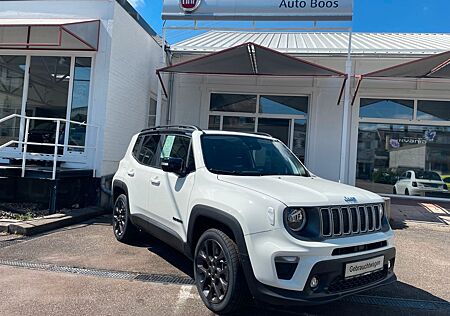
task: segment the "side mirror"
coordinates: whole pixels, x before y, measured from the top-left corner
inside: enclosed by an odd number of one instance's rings
[[[168,158],[164,158],[161,163],[162,170],[166,172],[176,173],[174,174],[182,175],[184,171],[184,160],[180,158],[174,158],[170,157]]]

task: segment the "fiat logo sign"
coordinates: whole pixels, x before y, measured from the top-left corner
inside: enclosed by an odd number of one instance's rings
[[[179,0],[180,2],[180,6],[184,12],[190,12],[188,13],[195,11],[199,6],[201,2],[201,0]]]

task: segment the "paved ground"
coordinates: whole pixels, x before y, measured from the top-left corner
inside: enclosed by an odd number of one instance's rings
[[[19,238],[15,236],[0,235],[0,290],[1,304],[0,315],[212,315],[202,304],[194,287],[190,285],[192,273],[191,262],[152,237],[146,236],[144,242],[131,246],[116,242],[112,233],[108,217],[104,216],[85,223],[32,238]],[[450,315],[450,227],[446,222],[449,218],[450,208],[431,205],[420,205],[395,201],[393,212],[395,220],[397,249],[398,253],[396,269],[400,281],[395,284],[350,297],[344,301],[317,307],[286,309],[257,305],[253,301],[248,303],[242,315],[416,315]],[[143,282],[144,278],[151,282]]]

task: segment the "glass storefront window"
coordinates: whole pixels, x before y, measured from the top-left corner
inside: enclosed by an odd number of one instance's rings
[[[0,55],[0,118],[6,117],[13,114],[21,114],[23,93],[26,64],[26,56]],[[5,122],[0,125],[0,145],[4,144],[12,140],[19,141],[20,121],[19,117]],[[17,145],[13,145],[12,147],[17,147]]]
[[[213,130],[220,130],[220,116],[211,115],[210,117],[209,115],[209,120],[208,129]]]
[[[243,132],[250,133],[257,132],[270,134],[274,137],[279,139],[284,143],[304,162],[305,158],[307,131],[307,117],[309,102],[309,98],[305,96],[261,95],[225,94],[212,93],[210,103],[210,114],[208,120],[208,129],[213,130],[219,130]],[[259,100],[259,106],[257,106],[257,100]]]
[[[148,114],[148,118],[147,125],[149,128],[152,127],[156,126],[157,108],[157,102],[155,99],[151,98],[150,101]]]
[[[245,117],[223,117],[223,130],[229,131],[240,132],[249,133],[253,133],[255,130],[255,118]]]
[[[450,121],[450,101],[433,101],[419,100],[418,102],[417,119],[419,120],[442,121]]]
[[[257,98],[255,95],[229,94],[216,94],[211,94],[210,109],[212,111],[231,112],[254,113],[256,112]]]
[[[280,140],[289,147],[290,124],[290,120],[286,119],[260,118],[258,122],[258,132],[267,133],[276,138]]]
[[[273,114],[294,115],[307,115],[308,111],[308,105],[309,99],[308,97],[288,96],[260,96],[260,104],[259,113]]]
[[[40,117],[65,119],[67,114],[67,105],[69,90],[71,57],[47,56],[31,56],[30,77],[28,87],[28,96],[26,108],[26,115],[33,117]],[[32,142],[53,144],[57,136],[59,144],[64,144],[64,139],[65,123],[61,124],[59,135],[56,135],[57,124],[55,122],[32,120],[30,122],[30,130],[28,136],[28,140]],[[54,150],[52,146],[27,146],[30,152],[51,154]],[[63,154],[63,148],[59,147],[59,153]]]
[[[294,134],[293,141],[292,150],[297,157],[303,162],[305,162],[305,156],[307,136],[307,121],[304,119],[300,120],[295,120],[294,123]]]
[[[72,105],[71,109],[70,120],[83,123],[87,123],[90,89],[91,67],[91,58],[75,58],[75,67],[73,85]],[[83,146],[85,145],[86,129],[86,125],[70,124],[69,138],[68,145]],[[81,151],[84,149],[78,148],[69,148],[69,150]]]
[[[414,100],[388,99],[378,99],[362,98],[360,101],[360,117],[364,118],[391,119],[407,119],[412,120],[414,111]]]
[[[444,180],[450,173],[450,127],[444,126],[436,126],[389,124],[360,123],[359,130],[357,165],[357,186],[379,193],[393,194],[394,186],[404,174],[411,171],[416,173],[433,172],[437,174]],[[420,195],[429,196],[450,197],[447,193],[438,190],[429,189],[418,192]],[[404,192],[397,192],[403,195]]]

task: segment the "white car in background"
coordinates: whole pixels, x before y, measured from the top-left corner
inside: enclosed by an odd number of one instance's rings
[[[402,175],[394,186],[393,191],[394,194],[400,194],[416,196],[424,196],[428,193],[448,193],[448,187],[442,179],[438,173],[431,171],[415,171],[411,170],[406,172]]]

